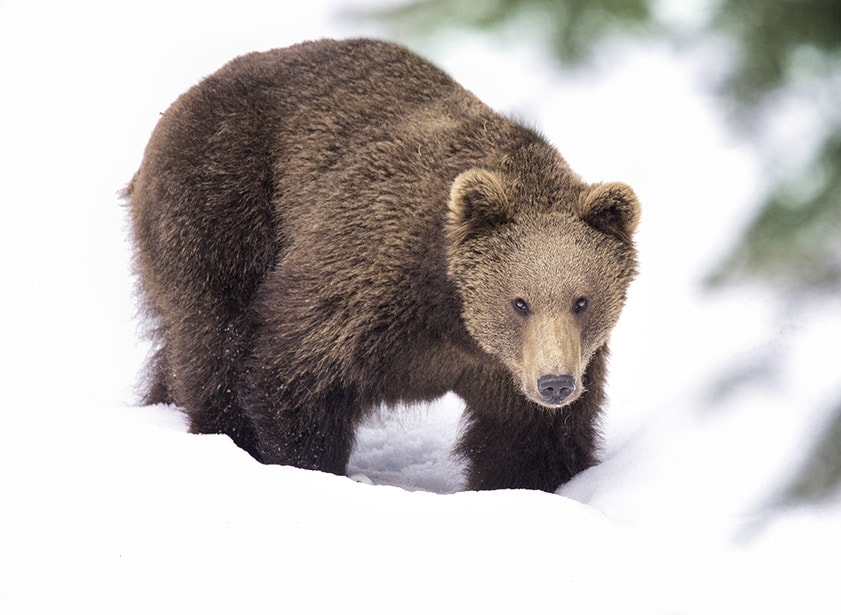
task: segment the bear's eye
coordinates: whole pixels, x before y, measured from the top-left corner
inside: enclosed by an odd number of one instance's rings
[[[589,305],[589,301],[587,297],[582,296],[576,299],[573,304],[573,312],[576,314],[580,314],[586,311]]]
[[[531,312],[529,306],[525,300],[521,298],[515,298],[512,302],[513,307],[517,313],[523,316],[528,316]]]

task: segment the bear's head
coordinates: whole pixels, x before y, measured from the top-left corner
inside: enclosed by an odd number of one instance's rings
[[[526,397],[543,406],[558,407],[574,402],[583,392],[582,378],[592,355],[606,343],[624,305],[627,289],[636,272],[636,251],[631,239],[640,217],[639,203],[631,188],[618,182],[589,186],[577,180],[561,182],[557,193],[547,195],[545,186],[539,190],[528,190],[529,181],[498,171],[472,169],[459,174],[451,188],[447,225],[449,248],[448,272],[461,294],[463,323],[480,347],[506,365]]]

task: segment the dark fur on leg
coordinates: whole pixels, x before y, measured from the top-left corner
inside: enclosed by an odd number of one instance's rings
[[[494,379],[482,378],[480,387],[463,386],[461,393],[467,402],[464,431],[455,451],[468,462],[467,487],[472,489],[528,488],[552,492],[579,472],[595,464],[598,435],[597,421],[604,395],[601,386],[605,371],[607,350],[603,347],[592,359],[585,380],[589,388],[574,404],[558,409],[547,409],[529,401],[516,391],[510,377],[503,373]],[[494,387],[484,386],[490,381],[497,383]]]

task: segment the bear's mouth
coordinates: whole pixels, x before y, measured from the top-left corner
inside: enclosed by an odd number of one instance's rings
[[[571,404],[575,399],[568,398],[563,400],[556,401],[552,400],[539,399],[529,396],[530,399],[537,404],[543,407],[551,409],[557,409],[562,408]]]

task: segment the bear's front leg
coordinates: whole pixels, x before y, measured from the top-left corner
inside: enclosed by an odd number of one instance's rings
[[[595,464],[597,447],[596,410],[589,392],[567,407],[555,409],[542,407],[530,401],[503,376],[495,382],[506,381],[510,384],[493,386],[495,395],[486,390],[462,395],[466,402],[464,431],[455,451],[467,462],[467,487],[472,490],[518,488],[536,489],[552,492],[579,472]]]

